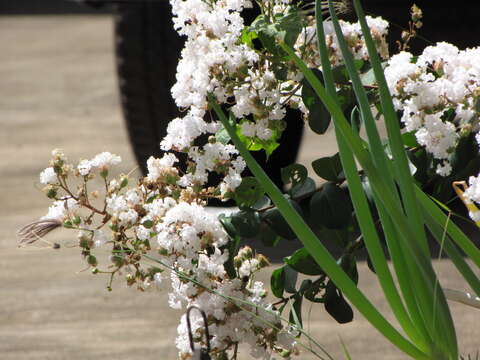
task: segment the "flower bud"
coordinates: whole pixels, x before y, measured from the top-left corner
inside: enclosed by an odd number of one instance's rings
[[[246,246],[239,250],[238,256],[244,260],[248,259],[252,259],[253,255],[253,252],[251,248],[252,247]]]
[[[260,268],[262,268],[267,267],[271,265],[269,261],[264,255],[260,254],[256,257],[259,263]]]
[[[119,255],[112,255],[111,257],[110,255],[110,260],[115,266],[120,267],[124,265],[125,260],[123,256]]]
[[[73,226],[72,221],[68,220],[66,220],[63,222],[63,226],[66,228],[73,228]]]
[[[128,184],[128,177],[126,176],[122,176],[120,180],[120,187],[123,188],[127,186]]]
[[[92,266],[97,266],[98,263],[96,257],[92,255],[89,255],[87,258],[87,262]]]
[[[50,187],[47,187],[47,197],[51,199],[55,199],[57,195],[57,188],[56,188],[52,186],[48,186]]]
[[[105,179],[108,177],[108,169],[106,168],[102,169],[100,172],[100,176]]]
[[[240,268],[242,264],[243,261],[242,260],[239,256],[235,256],[234,259],[234,267],[236,268]]]
[[[73,220],[73,224],[78,225],[81,223],[81,219],[78,215],[74,217]]]

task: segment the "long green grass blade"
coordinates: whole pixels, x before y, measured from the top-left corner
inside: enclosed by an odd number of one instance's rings
[[[338,18],[333,7],[332,2],[329,5],[330,14],[339,45],[347,71],[351,79],[353,88],[360,108],[368,139],[369,148],[370,148],[374,164],[384,176],[385,181],[396,198],[398,206],[402,206],[394,180],[387,164],[387,158],[385,152],[367,96],[359,75],[354,64],[354,60],[343,34]],[[415,268],[416,264],[411,261],[405,261],[405,253],[398,244],[398,237],[395,236],[396,232],[387,212],[382,204],[378,193],[374,192],[374,197],[386,238],[389,249],[400,286],[410,313],[415,324],[419,329],[425,339],[429,337],[415,299],[410,296],[415,294],[412,288],[413,284],[408,279],[407,275],[408,271],[404,266],[408,264],[410,268]],[[413,271],[416,269],[407,269]],[[417,341],[421,340],[417,337]]]
[[[477,296],[480,296],[480,280],[467,263],[460,252],[455,246],[451,240],[446,230],[447,223],[445,223],[443,229],[433,218],[428,210],[423,207],[424,216],[427,222],[427,226],[437,241],[454,264],[460,273],[470,286]],[[450,222],[448,218],[446,222]]]
[[[385,319],[356,286],[350,278],[341,268],[321,243],[313,232],[266,174],[246,148],[237,135],[234,126],[225,115],[213,97],[210,97],[210,103],[220,120],[231,137],[233,142],[245,160],[249,168],[262,185],[265,190],[305,247],[315,260],[322,268],[351,302],[365,317],[376,328],[388,339],[400,349],[414,358],[421,359],[427,359],[429,358],[402,335]]]
[[[412,229],[403,212],[399,207],[384,181],[383,176],[376,168],[371,159],[369,151],[363,147],[362,141],[356,133],[351,128],[341,110],[335,103],[333,99],[327,94],[323,86],[313,73],[303,62],[288,45],[279,40],[279,44],[289,55],[302,72],[307,80],[320,98],[332,116],[335,124],[342,134],[346,142],[369,177],[372,188],[376,188],[377,193],[382,194],[381,199],[399,231],[399,233],[408,246],[408,255],[419,264],[419,270],[416,277],[411,280],[416,282],[416,292],[419,292],[418,298],[425,304],[431,298],[437,299],[440,306],[430,307],[424,306],[420,307],[425,314],[427,319],[436,319],[440,322],[439,326],[443,326],[449,330],[453,329],[452,321],[447,319],[450,315],[446,301],[442,292],[435,287],[436,281],[436,277],[430,262],[415,239],[415,233]],[[435,321],[427,322],[425,323],[435,330]],[[436,291],[441,293],[433,298],[432,294]]]
[[[422,337],[412,322],[406,310],[396,287],[388,266],[373,219],[368,202],[366,198],[356,164],[353,155],[345,142],[341,133],[335,129],[343,170],[347,180],[352,201],[357,219],[369,254],[386,298],[395,316],[404,330],[421,349],[425,349],[425,342],[424,338],[426,331]],[[323,24],[321,2],[316,0],[316,13],[317,41],[320,54],[323,75],[325,82],[326,91],[335,101],[338,106],[339,104],[334,81],[326,45]],[[380,143],[381,156],[385,155]],[[405,285],[410,284],[410,282],[404,282]]]
[[[356,96],[359,103],[367,132],[372,158],[375,165],[382,174],[393,195],[397,195],[396,189],[389,171],[384,150],[381,141],[370,107],[368,100],[359,76],[353,62],[353,58],[348,47],[331,1],[329,1],[329,8],[331,17],[345,64],[349,73]],[[405,298],[414,321],[417,326],[422,329],[429,326],[424,323],[432,323],[435,315],[431,310],[430,302],[426,301],[430,297],[426,287],[418,280],[402,283]],[[417,273],[421,265],[404,253],[403,246],[391,246],[391,250],[399,250],[392,253],[392,258],[396,264],[396,272]],[[374,191],[374,195],[387,238],[394,236],[396,232],[392,226],[384,228],[392,223],[391,222],[388,215],[380,201],[382,195]],[[420,312],[423,313],[423,319],[417,311],[418,309],[414,299],[408,297],[409,294],[419,294],[424,291],[424,297],[419,299],[424,302],[424,307],[420,306]],[[397,206],[401,208],[402,204],[398,196],[395,196]],[[406,288],[411,285],[415,287],[417,291],[413,292]],[[398,265],[404,262],[409,268],[403,268]],[[426,283],[434,279],[425,279]],[[390,239],[389,244],[395,243]]]
[[[434,221],[441,226],[446,225],[446,229],[447,233],[451,238],[465,253],[474,263],[480,269],[480,250],[463,232],[453,221],[447,222],[447,216],[438,206],[435,202],[431,199],[417,186],[415,188],[417,198],[421,203],[424,208],[431,216]]]
[[[396,177],[401,191],[405,209],[408,217],[415,230],[417,239],[426,256],[430,255],[426,238],[422,216],[419,210],[415,197],[413,186],[414,184],[401,136],[399,123],[388,88],[379,56],[377,52],[376,47],[371,35],[365,16],[358,0],[354,0],[354,5],[362,30],[371,63],[379,89],[380,98],[387,131],[389,144],[391,149],[396,172]]]
[[[424,221],[415,196],[414,183],[401,136],[399,123],[388,88],[381,63],[364,14],[360,4],[359,0],[354,0],[354,6],[360,23],[372,66],[379,89],[380,97],[388,135],[389,142],[393,158],[396,176],[409,222],[415,231],[415,237],[425,256],[429,256],[428,245],[424,228]],[[432,314],[434,324],[426,323],[432,334],[436,345],[440,351],[452,358],[458,358],[458,348],[455,331],[449,308],[444,295],[437,285],[437,279],[430,262],[423,261],[418,263],[427,274],[426,282],[431,281],[435,284],[433,291],[434,307],[433,311],[428,306],[428,297],[431,293],[430,289],[431,283],[424,283],[423,285],[414,278],[413,280],[417,291],[417,300],[419,301],[420,309],[425,316],[425,321],[430,322]],[[441,326],[441,331],[436,324],[437,320]]]

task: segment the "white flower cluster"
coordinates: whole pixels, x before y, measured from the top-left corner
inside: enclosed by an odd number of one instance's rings
[[[472,220],[476,222],[480,222],[480,211],[474,211],[470,208],[470,204],[476,203],[477,205],[480,204],[480,174],[476,176],[469,176],[468,187],[463,194],[467,207],[469,207],[469,215]]]
[[[81,176],[86,176],[90,174],[90,172],[96,169],[100,169],[100,171],[104,171],[109,169],[109,167],[117,165],[121,162],[121,157],[110,153],[111,152],[103,152],[96,155],[93,159],[89,160],[83,160],[78,164],[77,168]]]
[[[178,107],[188,109],[185,117],[175,119],[169,123],[166,136],[161,143],[162,149],[186,152],[194,160],[195,168],[181,180],[185,186],[202,185],[207,182],[208,172],[215,171],[228,176],[221,186],[223,193],[234,190],[240,181],[240,174],[245,167],[239,156],[234,164],[229,162],[238,154],[233,147],[219,143],[206,147],[193,146],[193,141],[203,134],[214,134],[222,127],[216,122],[203,120],[208,106],[208,93],[214,93],[220,102],[225,102],[227,97],[232,94],[232,89],[227,89],[221,79],[234,77],[241,67],[251,67],[258,59],[258,55],[244,44],[239,44],[238,40],[244,27],[243,19],[239,13],[244,9],[253,5],[247,0],[234,0],[207,2],[200,0],[171,0],[174,25],[179,34],[187,37],[177,69],[177,81],[171,91]]]
[[[295,45],[295,49],[298,55],[303,58],[308,66],[314,68],[321,68],[319,51],[318,50],[316,36],[316,24],[312,16],[311,23],[303,29]],[[352,23],[340,20],[341,29],[347,43],[355,59],[362,60],[368,60],[368,52],[364,40],[361,28],[359,23]],[[376,44],[380,56],[384,59],[389,58],[387,38],[389,23],[380,17],[373,17],[367,16],[366,19],[372,36]],[[332,66],[339,66],[343,61],[343,57],[340,50],[332,21],[328,20],[323,22],[323,26],[326,38],[327,46]]]
[[[437,160],[437,173],[443,176],[449,175],[452,169],[448,158],[455,148],[460,137],[474,131],[478,131],[478,114],[476,109],[480,93],[480,48],[461,50],[450,44],[442,42],[432,46],[427,47],[418,58],[407,52],[402,52],[393,56],[388,62],[385,73],[390,91],[393,96],[396,109],[403,111],[402,121],[405,125],[407,131],[414,131],[418,142]]]
[[[316,68],[321,70],[321,64],[316,35],[316,23],[314,17],[311,17],[308,26],[304,27],[295,44],[295,50],[298,56],[311,68]],[[352,23],[340,20],[340,24],[343,34],[352,54],[356,60],[368,60],[368,53],[359,22]],[[367,16],[366,19],[380,56],[384,59],[389,58],[387,38],[389,23],[380,17],[374,17]],[[343,59],[336,34],[331,19],[323,22],[329,59],[333,67],[342,65]],[[284,83],[283,86],[297,89],[293,97],[288,98],[288,104],[293,107],[298,107],[306,117],[310,112],[301,99],[301,94],[302,88],[298,85],[302,78],[302,74],[298,73],[295,80]],[[281,100],[286,101],[287,97]]]
[[[201,308],[207,316],[210,335],[211,355],[213,359],[224,359],[228,354],[232,354],[240,343],[250,344],[252,357],[266,359],[274,352],[286,357],[297,353],[296,340],[284,330],[279,315],[266,300],[266,291],[262,282],[254,281],[254,274],[269,264],[265,257],[256,254],[248,247],[241,249],[236,256],[230,257],[228,246],[230,239],[217,217],[206,212],[204,196],[212,195],[199,188],[195,189],[183,184],[185,180],[174,166],[178,160],[174,155],[166,153],[161,159],[150,158],[147,162],[148,174],[133,187],[128,187],[128,177],[122,174],[119,179],[107,180],[108,174],[98,174],[106,181],[104,205],[96,208],[91,201],[92,193],[98,199],[98,191],[86,193],[87,183],[96,176],[90,170],[97,168],[106,169],[120,161],[118,156],[108,153],[99,154],[90,161],[92,167],[86,175],[67,162],[62,153],[55,153],[50,167],[43,171],[41,177],[47,178],[45,191],[54,201],[43,221],[54,221],[68,228],[77,229],[79,246],[93,273],[125,273],[128,286],[135,284],[141,290],[151,289],[153,284],[159,285],[165,279],[160,268],[146,270],[140,260],[151,248],[151,244],[156,244],[162,266],[170,269],[171,289],[169,296],[169,304],[172,308],[186,310],[191,304]],[[183,316],[178,329],[177,345],[181,359],[189,359],[191,355],[185,316]],[[113,271],[101,270],[95,254],[96,248],[112,245],[111,265],[107,267]],[[197,346],[205,346],[203,319],[193,314],[192,328]],[[204,148],[205,153],[214,152],[221,154],[222,159],[227,159],[235,149],[229,145],[219,150],[214,148],[218,143],[208,144]],[[72,175],[81,182],[75,191],[69,188]],[[101,229],[107,225],[113,231],[109,237]],[[191,157],[196,160],[195,148],[191,148]],[[94,221],[94,216],[101,216],[100,224]],[[234,166],[242,167],[239,160]]]

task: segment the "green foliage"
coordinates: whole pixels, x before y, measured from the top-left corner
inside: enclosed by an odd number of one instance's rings
[[[291,256],[284,258],[284,262],[298,272],[303,274],[310,275],[317,275],[324,274],[323,270],[320,267],[311,256],[305,248],[301,248],[293,253]]]
[[[327,130],[329,126],[331,121],[331,117],[329,112],[321,100],[319,99],[314,90],[305,78],[302,82],[302,99],[305,105],[309,111],[308,120],[309,126],[315,133],[320,134],[324,134]],[[319,81],[323,82],[323,76],[321,72],[317,69],[312,69],[312,71],[317,77]]]
[[[317,175],[324,179],[328,181],[335,182],[339,183],[344,181],[345,179],[339,153],[337,153],[330,157],[324,157],[316,160],[312,162],[313,169]]]
[[[353,320],[353,311],[351,307],[344,298],[342,294],[331,280],[327,284],[325,298],[324,303],[325,309],[338,323],[342,324],[350,322]]]
[[[323,187],[322,191],[315,194],[310,200],[311,216],[314,219],[324,226],[330,229],[340,229],[345,228],[351,223],[351,215],[352,209],[350,200],[346,192],[333,182],[328,182]]]
[[[263,198],[265,192],[262,187],[258,180],[253,177],[244,177],[241,183],[235,190],[234,198],[238,206],[242,208],[246,208],[254,206],[259,200]]]

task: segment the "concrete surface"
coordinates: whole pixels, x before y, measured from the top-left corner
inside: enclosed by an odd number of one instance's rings
[[[166,292],[141,293],[127,288],[120,282],[114,283],[114,292],[104,290],[108,279],[81,272],[83,265],[77,250],[68,247],[75,235],[61,229],[47,238],[65,245],[59,250],[33,248],[17,249],[15,232],[20,226],[44,214],[49,203],[39,190],[38,173],[48,164],[51,148],[60,147],[73,160],[88,158],[106,149],[123,157],[122,171],[127,172],[135,166],[122,121],[117,95],[112,53],[111,19],[107,17],[46,16],[42,17],[0,17],[0,167],[0,252],[0,360],[25,360],[164,359],[176,359],[174,340],[179,314],[166,306]],[[330,319],[321,306],[306,307],[306,326],[317,340],[337,359],[343,359],[339,338],[343,339],[354,359],[406,359],[404,355],[392,347],[358,314],[352,324],[339,325]],[[462,354],[475,353],[478,349],[480,312],[452,303],[452,310],[457,326]],[[301,161],[308,164],[316,155],[333,153],[330,139],[309,134],[302,149]],[[360,269],[361,287],[383,313],[388,315],[388,310],[374,277],[362,263]],[[442,260],[435,263],[444,286],[459,289],[467,288],[447,261]],[[300,359],[313,359],[307,352]],[[241,359],[248,359],[247,353]]]

